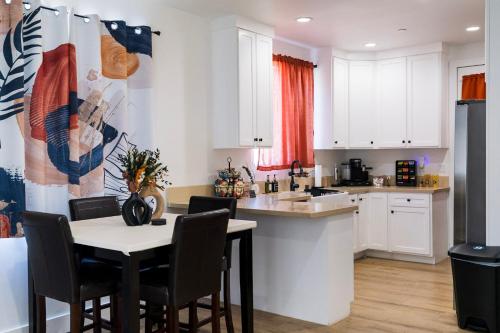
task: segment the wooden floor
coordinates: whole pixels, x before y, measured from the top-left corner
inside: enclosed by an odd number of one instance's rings
[[[293,332],[302,333],[357,332],[392,332],[396,333],[431,332],[447,333],[456,332],[465,332],[456,326],[456,317],[453,307],[451,270],[449,261],[444,261],[436,266],[368,258],[356,261],[355,268],[355,299],[350,317],[330,327],[322,326],[262,312],[256,310],[255,317],[255,333],[289,333]],[[239,321],[235,320],[236,332],[240,331]],[[239,318],[238,308],[234,307],[235,318]],[[199,332],[210,332],[210,328],[206,327]]]
[[[380,332],[408,333],[419,332],[437,332],[441,333],[450,332],[465,332],[456,326],[456,316],[453,308],[452,281],[450,264],[448,260],[434,266],[430,265],[368,258],[355,261],[355,299],[350,317],[331,327],[326,327],[257,311],[255,315],[255,332],[262,333],[316,333],[337,332],[341,333]],[[239,332],[239,323],[235,322],[236,327]],[[211,332],[208,328],[202,332]]]

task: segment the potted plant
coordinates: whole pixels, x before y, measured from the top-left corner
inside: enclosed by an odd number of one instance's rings
[[[163,198],[157,189],[164,189],[164,184],[169,184],[166,180],[168,169],[159,160],[160,154],[159,150],[153,151],[148,150],[140,151],[135,147],[131,147],[125,155],[119,155],[118,158],[121,164],[123,177],[126,182],[131,195],[125,202],[122,208],[122,216],[127,224],[132,226],[146,224],[150,222],[152,217],[152,209],[142,198],[146,196],[153,196],[157,201],[155,216],[163,214],[164,204]]]
[[[154,151],[145,150],[148,157],[141,185],[141,189],[138,195],[143,198],[149,197],[153,197],[156,203],[156,208],[152,215],[152,219],[160,219],[163,214],[165,205],[164,198],[160,191],[165,190],[165,186],[172,184],[167,181],[168,172],[168,168],[160,162],[160,152],[158,149]]]

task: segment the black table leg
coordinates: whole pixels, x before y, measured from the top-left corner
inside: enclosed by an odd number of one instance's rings
[[[139,333],[140,329],[140,311],[140,300],[139,289],[140,285],[139,260],[138,255],[131,252],[130,256],[122,255],[122,262],[123,266],[122,273],[123,312],[122,314],[123,332],[130,333]]]
[[[34,285],[31,270],[29,263],[29,257],[28,260],[28,271],[27,269],[28,274],[27,278],[28,278],[28,296],[29,318],[29,333],[35,333],[39,330],[36,326],[37,320],[36,321],[37,312],[36,299],[34,291]]]
[[[242,333],[254,333],[253,310],[253,268],[252,245],[252,230],[248,230],[243,233],[240,242],[239,254],[240,258],[240,282],[241,304],[241,315]]]

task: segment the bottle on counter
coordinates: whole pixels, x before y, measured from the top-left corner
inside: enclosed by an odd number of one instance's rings
[[[267,193],[271,193],[272,191],[272,185],[270,180],[270,176],[268,175],[267,174],[267,178],[264,185],[265,185],[265,191],[266,195]]]
[[[276,174],[274,174],[274,176],[272,184],[272,192],[279,192],[279,186],[278,182],[276,178]]]

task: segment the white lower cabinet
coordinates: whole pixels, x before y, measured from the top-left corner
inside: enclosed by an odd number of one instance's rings
[[[428,258],[429,263],[436,262],[446,257],[447,245],[447,215],[445,211],[447,203],[447,193],[432,194],[396,193],[374,193],[350,195],[351,203],[359,205],[358,211],[354,212],[353,239],[353,249],[355,253],[367,250],[377,250],[369,252],[384,253],[392,257],[397,256]]]
[[[354,253],[361,251],[359,248],[359,241],[358,237],[359,233],[359,223],[358,219],[359,215],[359,209],[353,212],[353,249]],[[356,195],[350,195],[349,197],[350,203],[354,205],[358,205],[358,196]]]
[[[387,193],[369,193],[369,211],[368,234],[368,248],[378,250],[386,251],[388,248],[388,238],[387,227],[388,223],[387,212],[387,206],[388,198]]]
[[[431,225],[430,212],[429,208],[415,207],[390,207],[389,222],[390,251],[409,254],[431,255]]]
[[[358,250],[361,251],[368,249],[369,235],[370,211],[369,198],[368,194],[358,194],[358,200],[359,214],[357,214],[358,232]]]

